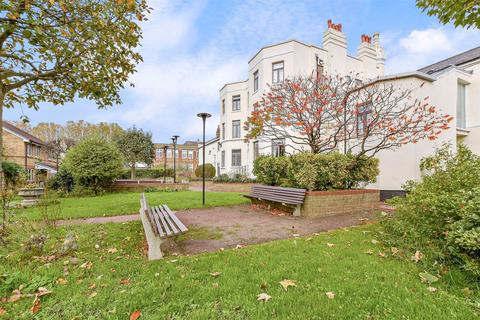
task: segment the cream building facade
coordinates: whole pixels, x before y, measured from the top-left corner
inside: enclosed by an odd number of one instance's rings
[[[355,57],[347,54],[347,40],[341,26],[328,21],[328,29],[324,33],[322,46],[309,45],[293,40],[262,48],[252,58],[248,63],[248,78],[244,81],[226,84],[220,89],[220,134],[218,140],[213,139],[207,147],[210,153],[205,160],[217,167],[217,174],[233,174],[238,173],[251,175],[254,159],[260,154],[278,155],[284,153],[293,153],[285,142],[265,137],[255,140],[245,141],[244,123],[253,110],[253,105],[269,90],[269,86],[286,78],[301,75],[308,75],[314,72],[324,72],[330,74],[357,74],[360,79],[380,79],[401,86],[409,86],[417,88],[414,94],[418,97],[430,96],[430,103],[438,107],[440,111],[455,116],[456,122],[435,141],[425,141],[411,145],[407,145],[397,150],[381,152],[378,156],[380,160],[380,174],[376,183],[368,187],[382,189],[387,196],[402,190],[402,186],[407,180],[420,178],[419,162],[421,158],[434,152],[436,148],[445,142],[450,143],[455,147],[457,143],[463,142],[476,152],[480,154],[480,47],[450,58],[414,72],[385,76],[384,71],[385,56],[377,33],[371,37],[361,34],[361,42]]]

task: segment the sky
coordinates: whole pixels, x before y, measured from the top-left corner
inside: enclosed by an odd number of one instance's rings
[[[415,0],[388,1],[384,0],[304,0],[286,1],[266,0],[217,0],[213,1],[149,0],[150,6],[154,9],[148,20],[143,23],[143,42],[139,49],[144,59],[131,79],[135,84],[134,88],[127,87],[121,93],[123,104],[106,109],[98,109],[95,102],[81,99],[63,106],[45,104],[37,111],[20,106],[5,112],[5,120],[18,121],[23,114],[30,118],[32,125],[42,122],[64,123],[70,120],[85,120],[92,123],[105,122],[115,122],[126,128],[136,126],[152,133],[154,142],[165,142],[174,134],[180,135],[180,141],[201,139],[202,129],[201,120],[196,117],[197,112],[208,112],[213,115],[207,122],[207,139],[213,137],[218,124],[219,104],[219,90],[226,83],[247,79],[248,61],[261,47],[291,39],[321,46],[323,33],[326,28],[328,19],[342,24],[347,37],[349,54],[355,55],[360,41],[360,35],[380,32],[380,38],[386,54],[386,74],[411,71],[480,45],[480,32],[477,28],[468,30],[439,24],[436,18],[428,16],[415,7]]]

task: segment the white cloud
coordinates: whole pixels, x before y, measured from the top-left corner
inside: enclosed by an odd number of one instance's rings
[[[451,27],[439,27],[412,31],[407,35],[402,37],[398,35],[385,44],[387,57],[386,64],[386,72],[390,73],[405,72],[415,70],[435,62],[449,57],[475,47],[480,41],[480,34],[477,30],[455,29]]]

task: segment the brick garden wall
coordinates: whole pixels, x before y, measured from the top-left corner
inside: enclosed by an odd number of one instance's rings
[[[380,200],[380,190],[375,190],[366,189],[362,190],[345,190],[323,191],[317,191],[307,192],[304,204],[301,209],[301,216],[308,217],[320,217],[341,214],[347,214],[367,212],[372,212],[377,208]]]

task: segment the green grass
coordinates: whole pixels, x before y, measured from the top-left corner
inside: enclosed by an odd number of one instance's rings
[[[60,199],[60,213],[55,217],[59,219],[87,218],[91,217],[121,215],[138,213],[140,205],[140,192],[129,192],[127,193],[113,193],[95,197],[72,197]],[[149,205],[167,204],[173,210],[180,210],[192,208],[202,208],[202,193],[197,191],[181,191],[177,192],[156,192],[146,193],[146,195]],[[206,207],[226,206],[249,203],[249,200],[244,197],[240,193],[224,192],[208,192],[206,195]],[[40,210],[37,208],[29,208],[19,215],[27,218],[37,220],[41,218]]]
[[[464,279],[454,272],[445,275],[434,286],[440,290],[432,294],[417,275],[422,271],[417,264],[391,257],[383,258],[376,254],[383,251],[381,245],[373,243],[376,225],[332,232],[309,238],[298,238],[189,257],[168,257],[164,260],[147,262],[142,252],[144,242],[140,222],[120,224],[86,225],[58,229],[51,233],[43,257],[54,254],[61,245],[65,234],[72,230],[78,237],[79,248],[75,255],[80,261],[78,265],[64,264],[68,257],[64,256],[50,262],[42,262],[25,253],[20,245],[30,234],[25,231],[13,233],[9,248],[0,248],[0,274],[4,274],[0,287],[0,296],[10,296],[12,290],[22,285],[26,286],[25,291],[35,291],[39,285],[52,290],[52,294],[41,297],[42,308],[34,319],[127,319],[134,310],[141,310],[143,319],[471,319],[478,317],[468,300],[462,296],[461,289],[468,286]],[[0,304],[6,311],[5,318],[30,319],[33,296],[14,302]],[[284,279],[294,280],[297,285],[285,291],[278,283]],[[256,295],[267,292],[273,298],[267,302],[256,301]],[[93,262],[90,270],[78,266],[85,262]],[[470,299],[479,299],[478,290],[470,285],[474,292]],[[69,282],[63,285],[56,284],[58,278],[64,278]],[[335,293],[335,299],[328,299],[326,294],[329,290]],[[130,279],[128,285],[120,284],[121,279]],[[211,272],[222,272],[218,277],[210,276]],[[114,254],[107,251],[112,248],[119,249]],[[329,248],[327,242],[336,245]],[[374,254],[365,254],[370,249]],[[92,291],[98,294],[91,298]]]

